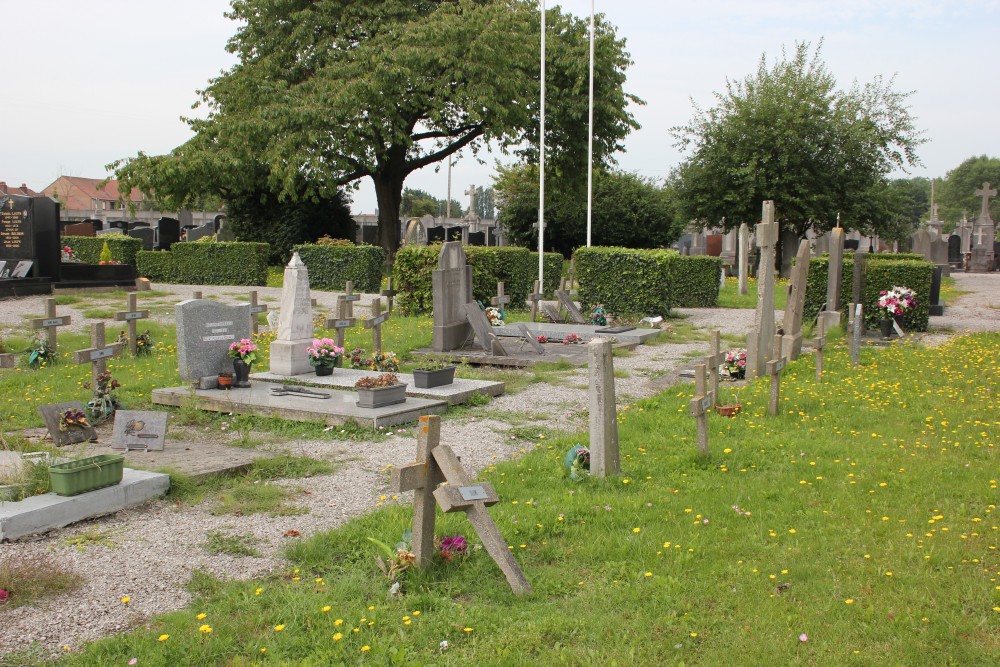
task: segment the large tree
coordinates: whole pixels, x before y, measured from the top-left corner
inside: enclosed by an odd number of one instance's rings
[[[948,172],[940,189],[938,199],[940,205],[939,214],[941,218],[953,223],[960,221],[964,214],[971,222],[976,220],[982,208],[982,198],[975,195],[975,191],[982,188],[983,182],[990,182],[995,189],[1000,183],[1000,158],[983,155],[976,157],[970,157],[954,169]],[[990,213],[993,220],[1000,220],[1000,198],[994,198],[991,203]]]
[[[808,43],[799,43],[790,55],[784,52],[770,68],[764,54],[755,73],[740,81],[727,81],[725,92],[716,94],[716,105],[707,111],[695,106],[696,114],[688,124],[671,130],[681,146],[693,153],[675,172],[681,207],[687,218],[713,225],[724,218],[726,229],[759,220],[762,200],[775,200],[779,222],[802,238],[810,227],[822,232],[835,226],[839,212],[842,226],[875,232],[892,217],[886,175],[919,163],[915,150],[923,141],[906,104],[910,94],[894,90],[892,81],[879,78],[862,86],[855,83],[849,91],[837,90],[835,79],[821,59],[821,45],[812,51]]]
[[[536,1],[527,0],[348,0],[317,2],[310,0],[233,0],[230,16],[242,24],[227,46],[240,60],[200,92],[209,117],[188,120],[196,135],[171,155],[152,159],[142,155],[118,165],[117,177],[128,184],[139,182],[158,190],[171,187],[198,188],[197,176],[216,169],[239,172],[248,160],[266,164],[269,189],[285,200],[315,197],[371,177],[379,206],[380,243],[392,255],[398,246],[398,222],[403,184],[409,174],[466,149],[474,154],[487,145],[531,155],[536,142],[539,105],[539,19]],[[547,11],[548,120],[546,130],[550,161],[579,159],[586,144],[586,125],[587,23],[553,8]],[[625,106],[638,100],[622,91],[629,58],[613,27],[600,18],[597,24],[595,88],[595,152],[599,161],[620,148],[620,140],[637,125]]]

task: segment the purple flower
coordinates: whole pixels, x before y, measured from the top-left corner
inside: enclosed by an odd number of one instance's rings
[[[459,535],[450,536],[442,538],[440,544],[440,550],[447,553],[458,554],[464,553],[468,548],[468,542],[463,536]]]

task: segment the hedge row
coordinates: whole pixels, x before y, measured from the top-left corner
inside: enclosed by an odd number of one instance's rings
[[[672,307],[712,307],[717,305],[722,265],[722,258],[702,256],[683,256],[672,250],[646,250],[612,247],[579,248],[574,254],[579,284],[579,299],[584,310],[589,310],[600,303],[610,312],[617,315],[667,315]]]
[[[267,260],[270,252],[268,243],[222,242],[218,243],[181,243],[173,245],[169,252],[157,251],[140,251],[137,255],[137,274],[156,282],[203,285],[267,285]]]
[[[862,278],[862,301],[866,324],[874,328],[882,317],[877,304],[880,291],[896,286],[909,287],[916,292],[917,306],[903,316],[904,329],[914,331],[927,331],[930,301],[930,288],[934,265],[923,260],[922,256],[914,254],[869,254],[865,274]],[[807,322],[815,318],[826,299],[829,270],[829,256],[813,258],[810,263],[803,320]],[[852,296],[853,286],[854,258],[852,253],[844,256],[842,263],[842,274],[839,302],[835,307],[827,306],[828,310],[838,309],[843,313],[847,312]]]
[[[499,247],[465,246],[467,261],[473,268],[473,299],[487,303],[496,293],[497,282],[505,282],[505,294],[511,297],[510,307],[517,309],[521,308],[531,291],[538,274],[538,254],[522,247]],[[432,285],[432,272],[437,269],[442,244],[436,243],[425,246],[405,246],[397,252],[393,272],[398,306],[403,312],[411,314],[433,312]],[[563,255],[557,253],[545,253],[543,261],[545,278],[544,293],[550,294],[558,287],[562,272]]]
[[[309,271],[310,288],[343,291],[348,280],[352,281],[354,292],[378,293],[381,288],[381,279],[385,261],[384,249],[375,246],[350,244],[344,245],[323,243],[325,244],[305,244],[293,246],[292,251],[297,252]]]
[[[142,248],[142,240],[121,234],[109,234],[95,237],[67,236],[62,237],[61,241],[62,245],[72,248],[75,256],[82,262],[88,264],[98,264],[103,246],[107,243],[113,261],[136,266],[136,255]]]

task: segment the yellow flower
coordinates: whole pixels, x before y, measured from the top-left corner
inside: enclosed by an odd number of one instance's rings
[[[199,631],[205,634],[209,634],[212,633],[212,627],[206,624],[204,624],[199,627]]]
[[[341,640],[343,636],[340,632],[333,634],[332,639],[335,641],[339,641]]]
[[[849,605],[854,603],[854,600],[849,598],[845,600],[845,604],[847,604]]]
[[[343,624],[343,620],[338,618],[338,619],[335,620],[334,624],[335,626],[339,626]]]
[[[328,606],[324,606],[321,611],[325,613],[330,611],[332,607]]]
[[[469,633],[473,632],[473,628],[469,627],[465,627],[464,630],[464,632]]]
[[[412,612],[413,617],[414,616],[418,616],[422,613],[418,610],[416,610]]]
[[[207,614],[205,613],[201,613],[196,616],[197,621],[198,620],[202,620],[207,617]]]
[[[635,533],[637,534],[641,532],[641,528],[637,527],[635,528],[633,528],[633,533]]]
[[[691,638],[696,638],[698,637],[698,633],[694,632],[690,632],[692,633],[689,633]]]
[[[645,577],[651,577],[653,576],[652,572],[647,571],[645,574]]]
[[[131,598],[129,597],[131,596],[124,596],[121,598],[121,602],[126,605],[129,604]]]
[[[158,637],[158,641],[163,642],[168,640],[170,636],[169,634],[163,634]]]
[[[285,626],[284,624],[280,624],[273,627],[275,632],[280,632],[284,630]]]
[[[361,651],[363,652],[367,652],[371,650],[371,647],[367,645],[365,645],[361,647]]]
[[[258,596],[263,592],[263,588],[257,588],[255,591],[255,595]]]

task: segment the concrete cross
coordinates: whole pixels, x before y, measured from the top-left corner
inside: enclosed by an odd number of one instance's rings
[[[353,293],[353,281],[345,281],[345,293],[343,297],[346,305],[346,309],[343,316],[347,318],[354,318],[353,309],[353,303],[360,300],[360,295]]]
[[[70,324],[71,320],[71,316],[65,316],[57,317],[56,312],[56,298],[46,298],[46,314],[44,318],[37,318],[30,321],[33,329],[38,329],[45,328],[47,331],[47,341],[54,354],[57,348],[57,327],[64,326]]]
[[[337,296],[336,315],[336,319],[327,319],[324,323],[324,328],[336,330],[335,338],[337,346],[344,348],[345,330],[354,327],[357,320],[353,317],[347,317],[348,307],[348,302],[344,296]]]
[[[392,276],[388,276],[387,279],[387,287],[380,292],[381,296],[387,297],[387,312],[391,315],[393,308],[393,302],[394,296],[399,292],[393,288]]]
[[[73,359],[75,364],[92,363],[92,385],[97,388],[98,376],[107,370],[107,358],[116,356],[120,354],[122,347],[120,343],[114,343],[109,346],[105,345],[105,328],[104,323],[94,323],[92,327],[91,340],[92,347],[74,352]]]
[[[417,430],[417,456],[413,464],[391,469],[391,490],[396,493],[414,491],[414,513],[412,535],[412,552],[415,558],[415,567],[420,568],[433,564],[434,553],[435,500],[433,494],[435,488],[445,480],[441,471],[432,458],[431,453],[440,443],[440,417],[425,415],[419,418]]]
[[[857,366],[859,362],[859,356],[860,340],[863,326],[862,319],[863,305],[860,303],[851,303],[848,315],[849,316],[848,329],[850,335],[851,353],[851,362],[852,366]]]
[[[137,310],[137,294],[128,292],[126,310],[115,312],[115,321],[125,321],[127,324],[128,348],[131,355],[135,356],[137,349],[137,320],[148,318],[150,313],[147,309],[142,311]]]
[[[589,360],[589,396],[590,470],[592,476],[603,479],[610,475],[617,475],[621,472],[618,426],[617,421],[613,359],[613,340],[606,338],[595,338],[587,344]]]
[[[254,334],[258,333],[258,314],[268,312],[268,306],[265,304],[258,304],[258,293],[255,289],[249,292],[250,300],[251,329]]]
[[[705,456],[709,455],[708,433],[707,412],[714,404],[715,399],[706,388],[706,366],[698,363],[695,367],[695,396],[689,401],[690,415],[696,418],[697,426],[697,444],[699,453]]]
[[[476,216],[476,208],[475,204],[476,200],[476,189],[475,185],[470,185],[470,188],[463,193],[470,197],[469,210],[468,214],[470,218]]]
[[[768,409],[768,413],[772,416],[778,415],[778,406],[780,395],[780,381],[781,373],[785,367],[787,362],[786,358],[782,356],[782,336],[779,334],[775,334],[772,347],[771,358],[766,367],[766,372],[770,377],[770,396]]]
[[[975,190],[974,195],[982,198],[982,204],[980,216],[983,219],[989,219],[989,199],[997,195],[998,193],[996,189],[991,188],[989,182],[984,182],[982,188]]]
[[[814,342],[816,350],[816,378],[817,382],[822,382],[823,364],[823,353],[826,342],[825,331],[825,323],[821,314],[817,322],[817,335]]]
[[[491,304],[502,311],[506,311],[506,306],[510,301],[510,297],[504,293],[505,283],[501,281],[497,283],[497,295],[491,298]]]
[[[532,293],[528,296],[528,300],[531,302],[530,313],[531,321],[535,323],[538,312],[538,305],[543,296],[541,292],[541,281],[535,280]]]
[[[390,313],[382,313],[381,306],[381,299],[377,298],[372,302],[371,309],[371,317],[363,321],[363,325],[365,329],[372,329],[373,333],[373,356],[382,352],[382,338],[381,325],[391,317]]]
[[[719,368],[725,361],[725,353],[721,352],[720,347],[720,330],[714,330],[710,332],[710,354],[704,358],[704,363],[708,369],[710,390],[709,394],[712,398],[712,407],[715,407],[718,397]]]

